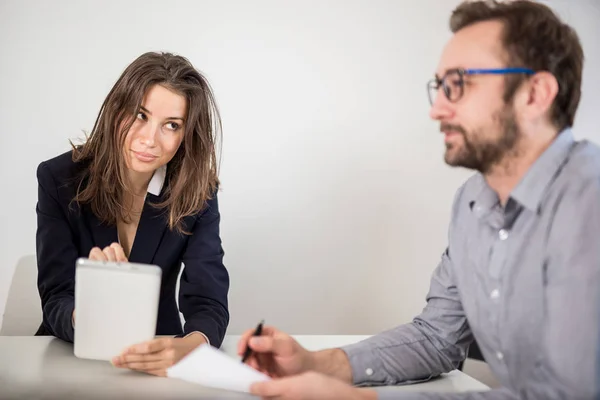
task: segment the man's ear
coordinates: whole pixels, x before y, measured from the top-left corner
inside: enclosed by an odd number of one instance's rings
[[[542,71],[531,76],[525,83],[519,93],[518,99],[519,103],[517,108],[524,119],[531,120],[537,120],[546,116],[549,114],[553,103],[558,93],[559,85],[555,76],[548,72]]]

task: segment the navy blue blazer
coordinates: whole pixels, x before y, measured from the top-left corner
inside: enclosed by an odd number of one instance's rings
[[[221,244],[219,229],[220,216],[216,194],[199,213],[184,219],[184,229],[192,234],[186,236],[168,228],[165,213],[152,207],[149,203],[161,201],[161,197],[148,193],[129,258],[131,262],[155,264],[162,268],[162,278],[156,331],[156,335],[173,335],[179,337],[197,330],[205,334],[213,346],[220,347],[229,322],[228,302],[229,276],[223,264],[224,253]],[[79,257],[88,257],[91,249],[95,246],[102,248],[118,241],[116,226],[101,224],[88,205],[79,206],[73,201],[85,164],[72,162],[72,152],[68,152],[40,164],[37,169],[38,189],[36,242],[38,270],[38,286],[43,312],[43,321],[36,335],[53,335],[71,343],[75,339],[71,320],[74,304],[75,261]],[[185,319],[186,326],[182,327],[176,302],[176,281],[183,261],[185,267],[180,282],[179,305]],[[167,176],[163,189],[169,184]]]

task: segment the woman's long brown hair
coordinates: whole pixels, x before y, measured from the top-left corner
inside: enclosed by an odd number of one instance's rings
[[[74,200],[80,204],[89,204],[96,217],[104,223],[114,225],[120,220],[129,221],[129,209],[124,203],[124,195],[131,190],[128,184],[123,148],[126,134],[133,123],[147,91],[157,84],[185,97],[187,104],[183,140],[177,152],[168,165],[166,183],[162,193],[163,201],[153,205],[166,211],[169,228],[184,232],[182,222],[184,217],[197,213],[205,206],[205,202],[214,195],[219,184],[216,155],[216,143],[221,132],[221,120],[212,91],[206,79],[183,57],[167,53],[148,52],[140,56],[127,67],[109,93],[100,110],[92,131],[83,145],[73,147],[73,161],[87,163]]]

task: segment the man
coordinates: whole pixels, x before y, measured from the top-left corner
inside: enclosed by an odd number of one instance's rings
[[[596,355],[600,332],[600,149],[587,141],[574,141],[571,130],[580,96],[583,54],[577,35],[543,4],[525,1],[502,3],[488,1],[463,3],[454,12],[449,23],[454,34],[444,50],[431,88],[431,118],[439,122],[446,146],[445,160],[449,165],[469,168],[478,171],[459,189],[454,200],[448,246],[432,278],[426,308],[411,323],[391,329],[362,342],[339,349],[311,352],[300,347],[292,338],[272,327],[266,327],[260,337],[251,337],[252,331],[246,332],[239,344],[240,354],[248,343],[255,353],[248,363],[277,379],[253,385],[252,393],[266,398],[299,399],[375,399],[379,395],[371,389],[350,386],[392,385],[424,380],[454,369],[464,358],[474,337],[503,388],[479,393],[447,393],[381,392],[379,398],[416,399],[592,399],[599,395]]]

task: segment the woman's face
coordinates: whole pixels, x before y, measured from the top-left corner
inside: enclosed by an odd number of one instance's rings
[[[158,84],[150,88],[145,95],[134,123],[126,134],[124,146],[124,155],[127,167],[135,175],[147,178],[151,177],[155,170],[167,164],[175,155],[184,138],[184,128],[187,104],[186,99],[181,95],[173,92]]]

